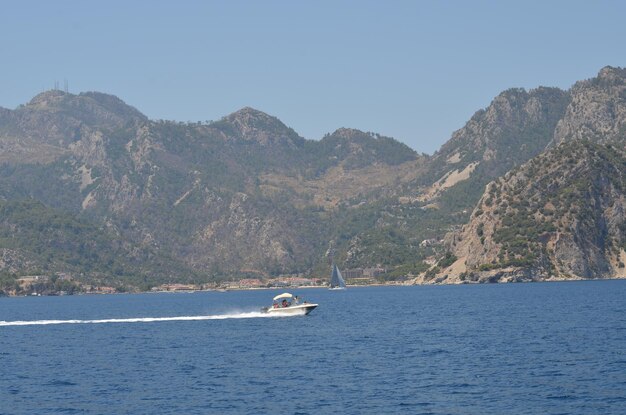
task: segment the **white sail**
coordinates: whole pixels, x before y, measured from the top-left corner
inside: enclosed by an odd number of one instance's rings
[[[334,262],[332,266],[332,271],[330,283],[330,289],[345,289],[346,285],[340,271]]]

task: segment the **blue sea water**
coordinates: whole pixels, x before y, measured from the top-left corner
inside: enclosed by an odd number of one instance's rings
[[[306,317],[262,318],[255,312],[279,291],[256,291],[57,297],[0,298],[0,322],[40,321],[31,325],[0,325],[0,414],[262,414],[271,413],[294,414],[626,414],[626,281],[482,285],[351,288],[345,291],[310,289],[295,291],[321,306]],[[145,322],[49,324],[40,320],[92,320],[216,315],[216,319]]]

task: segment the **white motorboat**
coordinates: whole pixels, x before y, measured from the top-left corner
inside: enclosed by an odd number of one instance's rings
[[[301,300],[298,296],[294,296],[289,293],[284,293],[273,297],[273,305],[270,307],[264,307],[260,310],[265,313],[280,315],[307,315],[319,305]]]

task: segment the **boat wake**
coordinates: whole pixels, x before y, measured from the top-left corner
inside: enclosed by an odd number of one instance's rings
[[[214,315],[196,316],[157,317],[125,318],[100,319],[94,320],[43,320],[21,321],[0,321],[0,327],[13,326],[53,325],[66,324],[95,324],[118,323],[146,323],[157,322],[180,321],[192,321],[213,320],[236,319],[263,318],[289,317],[295,315],[288,315],[280,316],[259,312],[242,312],[240,313],[231,313]]]

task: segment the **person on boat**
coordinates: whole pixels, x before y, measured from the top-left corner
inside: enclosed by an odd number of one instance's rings
[[[299,297],[297,296],[295,296],[292,302],[292,306],[293,304],[294,306],[299,304]]]
[[[282,303],[282,307],[284,308],[289,306],[289,304],[288,304],[286,299],[283,299]]]

